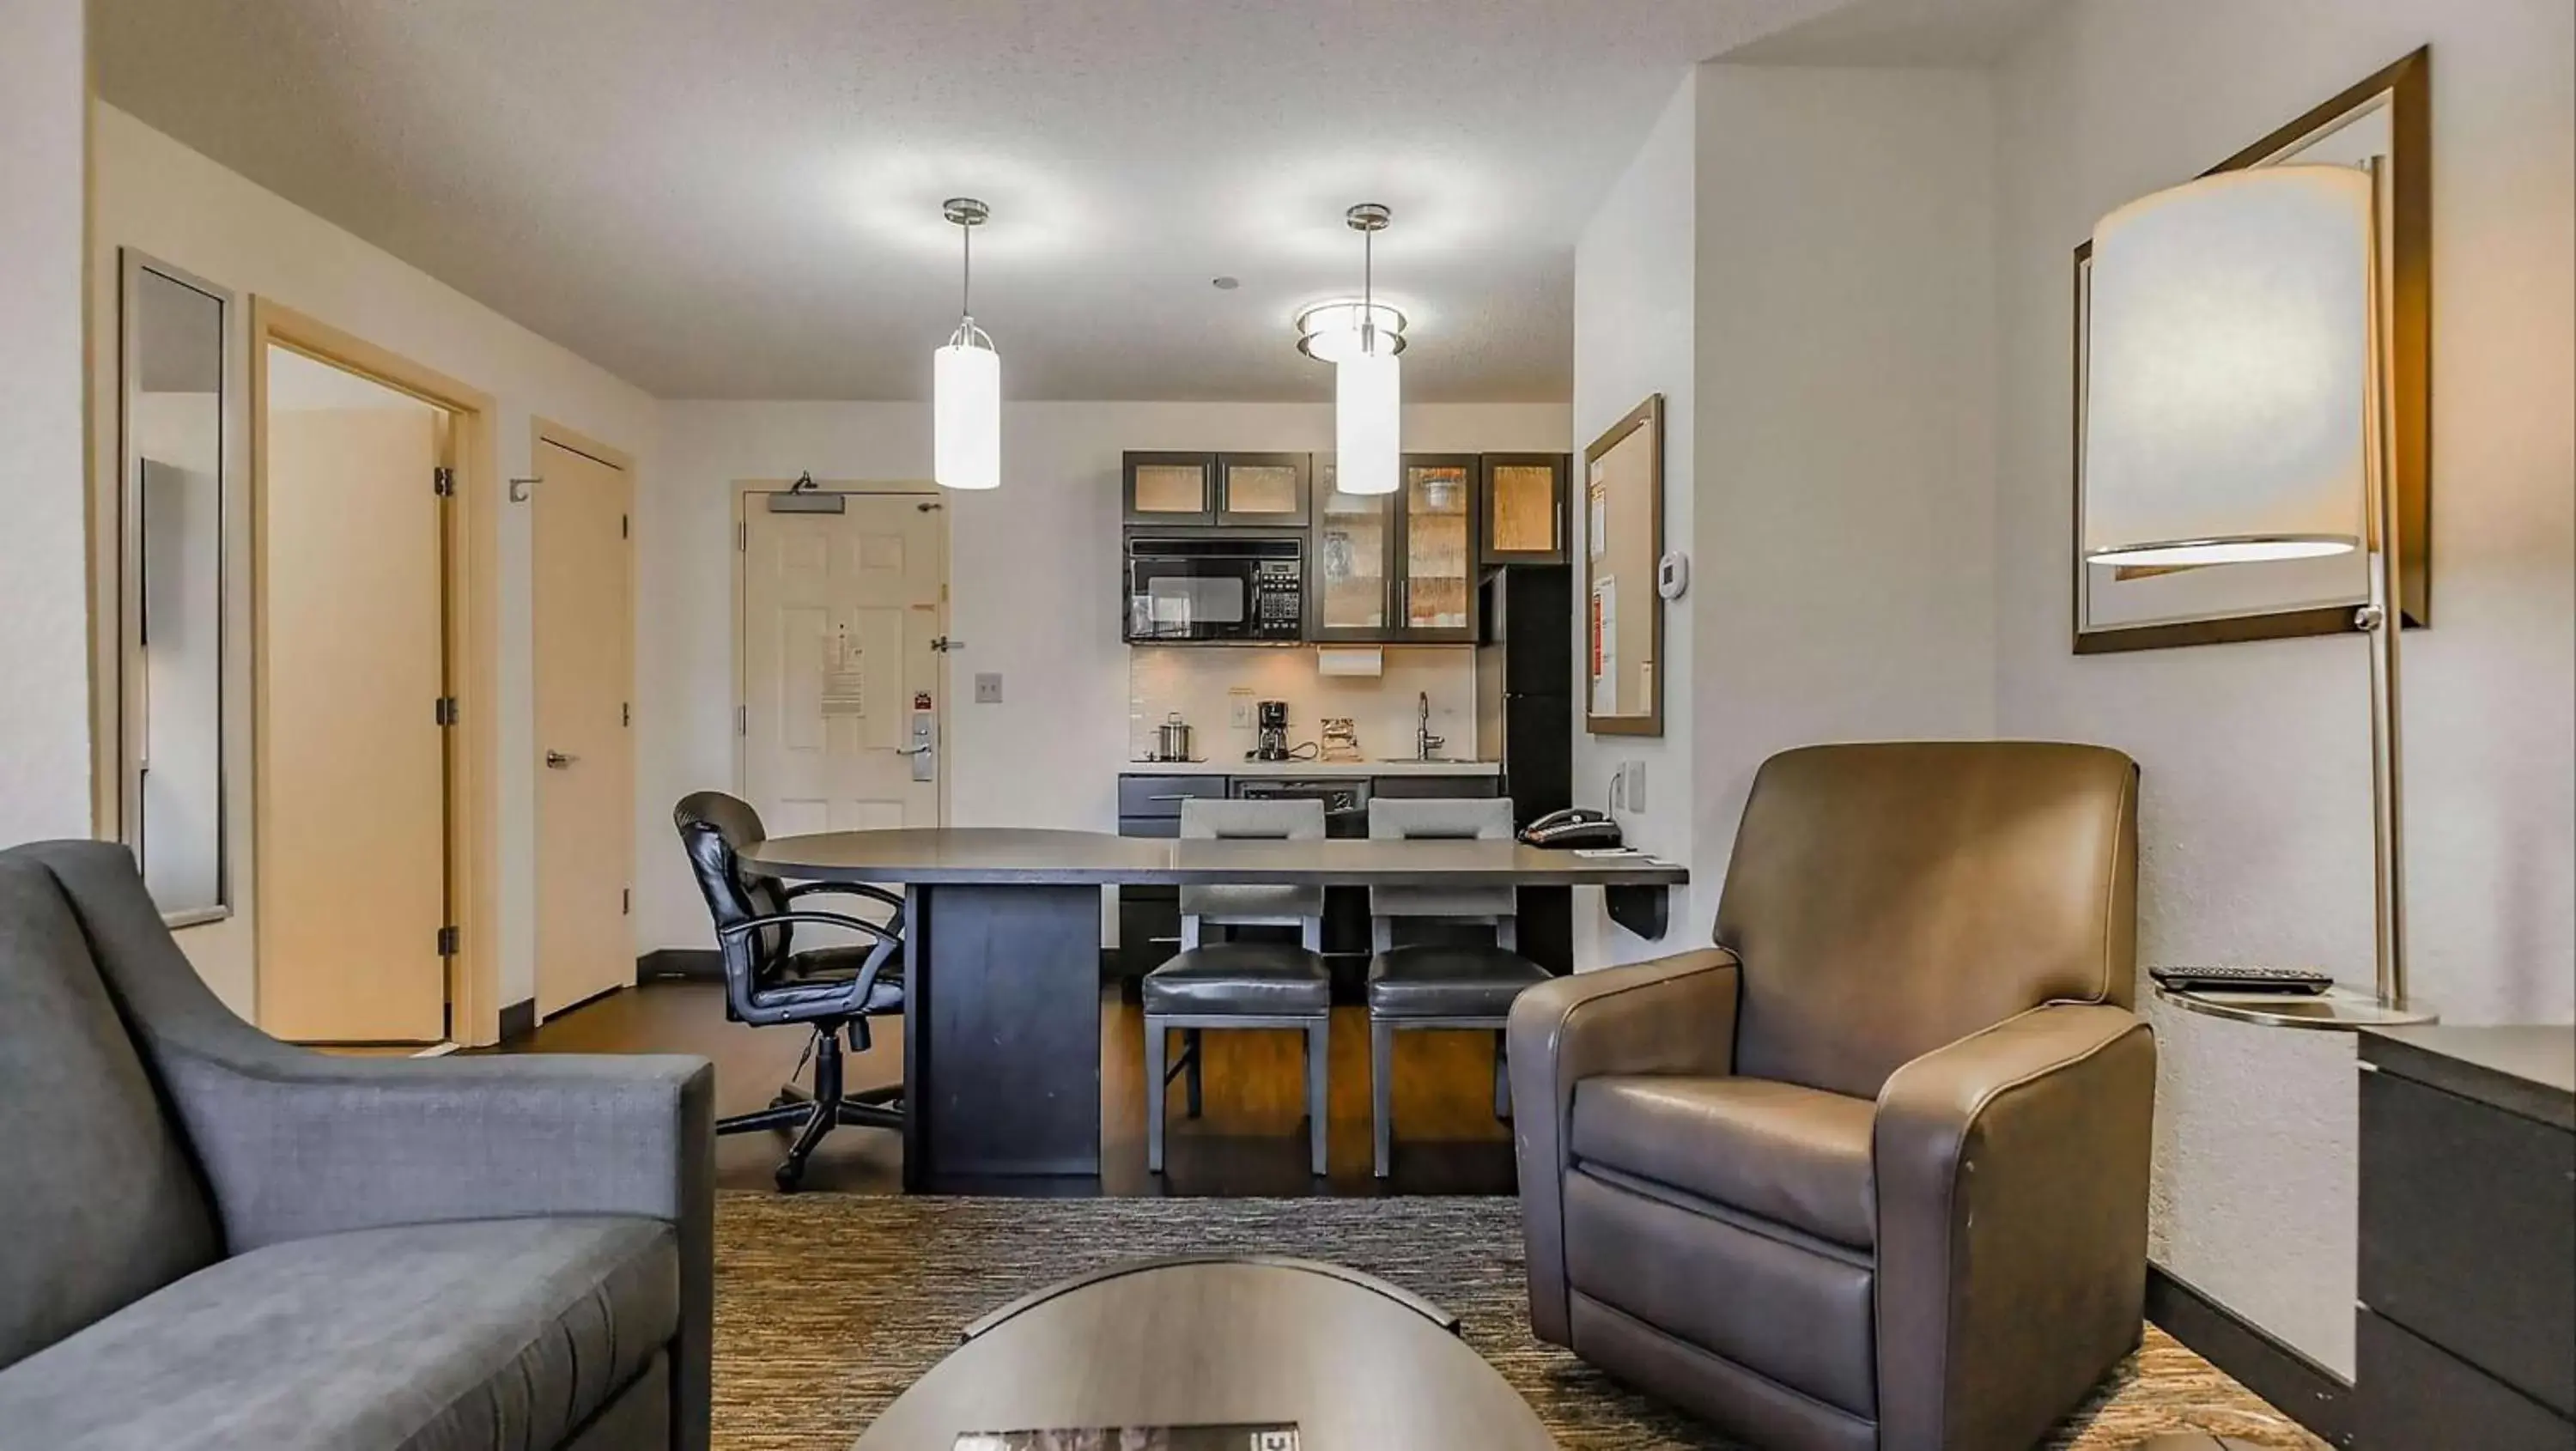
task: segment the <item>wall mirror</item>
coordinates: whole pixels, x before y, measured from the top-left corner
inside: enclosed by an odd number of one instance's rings
[[[1591,443],[1585,454],[1584,520],[1587,668],[1586,729],[1592,733],[1661,736],[1663,728],[1664,603],[1657,591],[1656,567],[1663,552],[1663,399],[1654,394]]]
[[[2399,598],[2405,625],[2430,623],[2429,473],[2430,209],[2428,53],[2420,49],[2252,144],[2203,174],[2290,163],[2377,166],[2381,281],[2379,385],[2387,412],[2388,475],[2397,503]],[[2369,558],[2362,550],[2328,557],[2195,567],[2120,566],[2085,562],[2085,433],[2091,245],[2089,240],[2074,252],[2073,650],[2085,654],[2346,632],[2369,595]]]
[[[122,254],[118,674],[121,830],[165,919],[175,926],[219,919],[231,911],[224,798],[224,562],[233,375],[229,342],[231,294],[129,249]]]

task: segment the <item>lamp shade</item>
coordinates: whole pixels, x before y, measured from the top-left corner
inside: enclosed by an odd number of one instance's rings
[[[1400,455],[1401,363],[1382,340],[1377,350],[1358,352],[1336,364],[1336,487],[1342,492],[1359,496],[1397,493],[1401,474]]]
[[[934,371],[934,480],[942,487],[965,490],[989,490],[999,486],[999,361],[994,348],[961,339],[936,349]]]
[[[2084,557],[2096,563],[2179,566],[2347,553],[2364,539],[2369,388],[2373,385],[2371,307],[2373,192],[2368,172],[2340,166],[2292,165],[2224,172],[2142,198],[2109,214],[2096,226],[2091,249],[2083,452]]]

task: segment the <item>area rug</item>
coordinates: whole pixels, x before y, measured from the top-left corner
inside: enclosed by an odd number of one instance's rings
[[[1737,1445],[1683,1414],[1625,1388],[1528,1332],[1517,1202],[1509,1198],[1253,1199],[1022,1199],[738,1194],[719,1196],[713,1438],[720,1451],[845,1451],[886,1405],[955,1346],[958,1329],[983,1313],[1039,1287],[1117,1261],[1207,1251],[1261,1252],[1339,1262],[1406,1287],[1461,1317],[1464,1337],[1522,1395],[1567,1451],[1737,1451]],[[2115,1451],[2151,1435],[2192,1430],[2236,1437],[2257,1446],[2322,1451],[2324,1444],[2152,1326],[2144,1345],[2047,1444],[2072,1451]]]

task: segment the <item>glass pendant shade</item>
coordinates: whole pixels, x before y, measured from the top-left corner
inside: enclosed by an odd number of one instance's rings
[[[968,325],[955,340],[935,351],[934,384],[934,481],[942,487],[964,490],[990,490],[999,486],[1000,414],[998,353]]]
[[[2085,559],[2102,564],[2181,566],[2347,553],[2364,542],[2373,368],[2373,187],[2368,172],[2340,166],[2294,164],[2221,173],[2142,198],[2107,215],[2094,231],[2090,263],[2083,450]]]
[[[1400,456],[1401,362],[1385,343],[1385,334],[1371,332],[1378,346],[1360,350],[1336,364],[1336,488],[1343,493],[1358,495],[1394,494],[1400,488]]]

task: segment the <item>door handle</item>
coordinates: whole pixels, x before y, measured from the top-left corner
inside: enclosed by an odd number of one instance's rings
[[[577,756],[550,749],[545,752],[544,763],[548,769],[564,769],[578,760]]]
[[[896,753],[909,757],[920,756],[933,753],[936,748],[929,745],[924,745],[906,748],[898,748]]]

